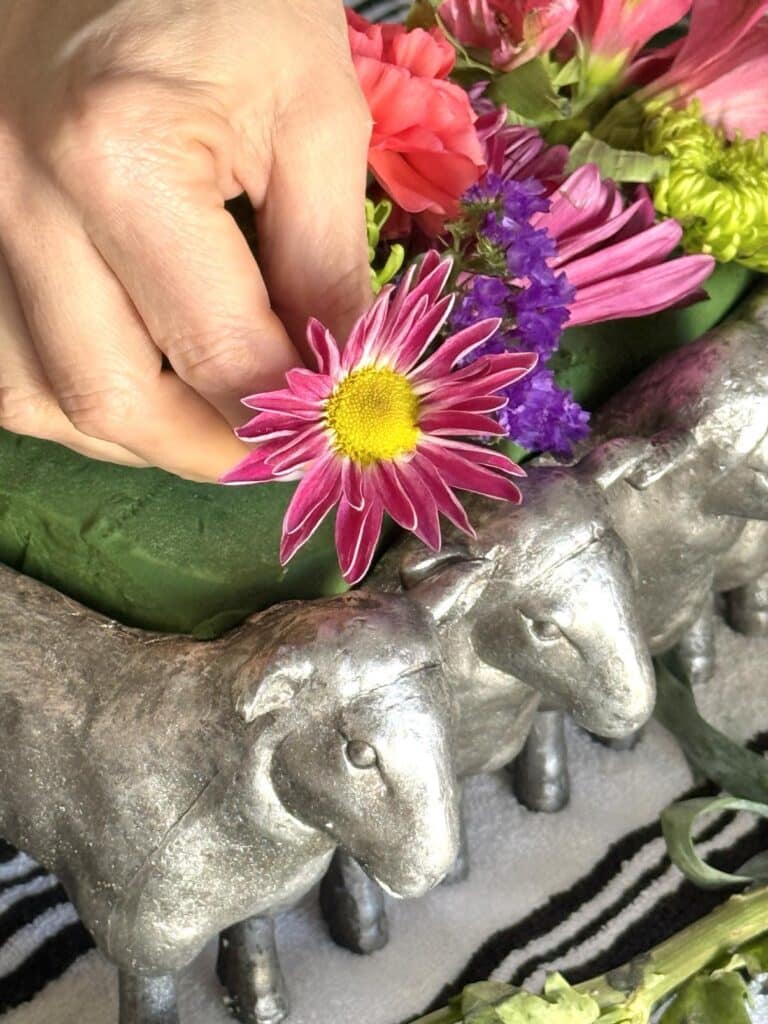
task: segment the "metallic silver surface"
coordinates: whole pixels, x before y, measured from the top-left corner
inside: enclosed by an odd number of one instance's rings
[[[217,642],[204,643],[124,629],[28,578],[0,568],[0,834],[58,874],[99,947],[123,970],[124,1023],[163,1024],[171,1020],[167,984],[149,976],[171,975],[192,959],[212,935],[242,920],[292,904],[321,878],[337,845],[343,847],[390,892],[416,897],[438,882],[453,866],[458,850],[458,800],[449,742],[454,700],[445,680],[431,623],[422,611],[404,597],[358,592],[329,600],[276,606]]]
[[[768,573],[750,583],[729,592],[727,596],[727,615],[730,625],[737,631],[747,635],[756,635],[763,636],[768,634]]]
[[[230,996],[232,1013],[244,1024],[278,1024],[287,1016],[288,1006],[285,985],[279,966],[275,941],[274,920],[269,916],[255,916],[231,926],[221,933],[216,973]]]
[[[389,941],[388,922],[384,908],[384,895],[381,889],[349,854],[338,849],[320,886],[320,906],[333,940],[339,945],[357,954],[366,955],[385,947]]]
[[[178,1024],[175,979],[173,975],[137,975],[120,969],[119,976],[119,1014],[120,1024]]]
[[[568,804],[570,797],[570,785],[564,724],[565,714],[558,710],[548,710],[537,713],[523,749],[511,767],[513,773],[515,794],[525,806],[546,813],[553,813],[561,810]]]
[[[596,417],[594,433],[572,467],[551,467],[551,460],[536,460],[524,485],[525,504],[514,510],[476,499],[470,509],[479,536],[475,542],[451,533],[441,554],[427,553],[410,537],[388,553],[372,582],[389,591],[401,586],[435,618],[447,672],[460,702],[454,746],[460,775],[492,770],[519,756],[514,771],[517,793],[530,808],[553,811],[567,802],[569,788],[561,709],[571,712],[578,723],[597,735],[629,742],[651,712],[654,694],[648,652],[660,653],[676,645],[695,679],[708,678],[713,668],[712,591],[732,591],[731,618],[746,632],[768,627],[768,596],[759,580],[768,568],[768,475],[768,287],[763,287],[738,313],[706,337],[663,358],[610,401]]]

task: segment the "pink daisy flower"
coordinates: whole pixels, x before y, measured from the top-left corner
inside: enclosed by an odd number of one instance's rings
[[[487,342],[501,323],[496,319],[481,321],[447,339],[428,357],[420,361],[444,324],[454,303],[454,295],[441,297],[453,264],[430,250],[418,269],[412,267],[397,288],[384,288],[369,312],[357,321],[342,354],[332,334],[314,318],[308,324],[308,339],[319,369],[293,369],[286,374],[288,388],[243,399],[258,414],[236,433],[256,449],[221,479],[225,483],[259,483],[274,480],[301,480],[284,517],[280,559],[284,565],[313,534],[332,508],[338,504],[335,538],[342,574],[353,585],[368,572],[379,539],[384,513],[436,551],[441,543],[439,513],[470,536],[475,534],[453,488],[519,504],[522,495],[511,477],[524,476],[524,471],[501,452],[461,439],[505,434],[492,414],[507,403],[499,392],[526,374],[536,364],[536,354],[517,352],[487,356],[456,370],[471,351]]]

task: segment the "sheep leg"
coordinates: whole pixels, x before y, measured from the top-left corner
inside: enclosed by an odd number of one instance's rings
[[[556,812],[566,807],[570,797],[570,784],[564,726],[565,716],[562,710],[544,710],[536,713],[525,745],[510,769],[513,775],[515,795],[528,809],[550,813]]]
[[[174,975],[147,975],[131,973],[122,969],[119,972],[119,1024],[179,1024],[176,997],[176,983]]]
[[[271,916],[254,916],[223,931],[220,936],[217,975],[230,996],[232,1013],[244,1024],[277,1024],[288,1015],[288,1007],[284,980],[280,969],[275,940],[274,922]]]
[[[459,848],[456,860],[452,868],[444,878],[442,884],[449,885],[457,884],[467,879],[470,871],[468,840],[466,824],[466,807],[465,792],[462,787],[460,799],[460,821]]]
[[[375,880],[371,879],[354,859],[338,848],[320,887],[320,903],[322,912],[332,938],[336,944],[353,952],[363,955],[369,954],[386,946],[389,938],[386,912],[383,892]]]
[[[726,599],[727,615],[728,621],[734,630],[746,635],[757,636],[763,636],[768,635],[768,572],[750,583],[729,592]]]
[[[713,591],[695,622],[691,625],[675,647],[675,655],[685,674],[693,685],[706,683],[712,678],[715,668],[715,608]]]

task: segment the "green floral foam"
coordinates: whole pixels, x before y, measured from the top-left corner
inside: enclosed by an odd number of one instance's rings
[[[58,446],[0,431],[0,561],[58,588],[78,600],[129,625],[212,638],[242,621],[249,614],[284,599],[317,597],[338,592],[344,585],[338,573],[330,519],[284,570],[277,559],[282,517],[296,484],[232,487],[188,483],[158,470],[137,470],[91,461]]]

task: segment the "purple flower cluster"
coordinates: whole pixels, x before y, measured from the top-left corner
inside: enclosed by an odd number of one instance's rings
[[[575,294],[565,275],[552,270],[548,260],[555,255],[555,242],[546,230],[536,228],[531,222],[536,213],[545,213],[550,206],[543,186],[535,179],[504,181],[491,173],[465,194],[462,202],[469,249],[466,265],[472,270],[459,280],[461,294],[451,317],[451,329],[457,331],[483,318],[498,317],[504,321],[494,338],[472,354],[472,359],[502,351],[535,351],[541,359],[533,372],[506,390],[508,405],[498,415],[509,437],[529,450],[550,451],[567,458],[574,443],[587,434],[589,415],[576,404],[571,393],[560,388],[546,362],[556,349],[569,315],[568,307]]]

